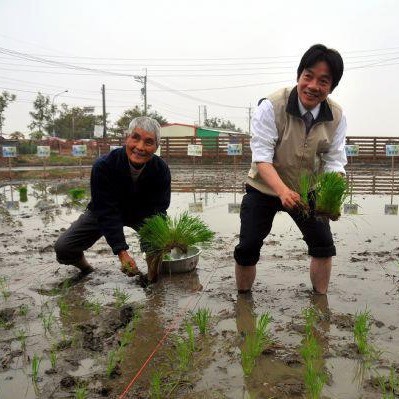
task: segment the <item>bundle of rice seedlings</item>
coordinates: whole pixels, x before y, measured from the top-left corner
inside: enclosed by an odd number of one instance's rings
[[[340,215],[340,210],[348,194],[348,184],[346,179],[340,174],[336,172],[327,172],[318,176],[315,190],[316,198],[316,207],[315,211],[317,214],[326,216],[333,220],[337,220]]]
[[[79,201],[85,198],[86,194],[86,190],[83,188],[74,188],[69,190],[69,195],[73,201]]]
[[[165,255],[169,253],[172,249],[176,249],[183,253],[187,253],[188,248],[196,244],[205,244],[212,241],[214,234],[202,220],[197,217],[189,215],[187,211],[182,214],[174,218],[162,215],[156,215],[145,220],[143,225],[138,232],[141,242],[147,253],[147,261],[149,268],[149,278],[151,281],[150,272],[156,278],[160,266]]]
[[[299,192],[301,201],[298,205],[299,209],[304,215],[308,216],[309,214],[310,209],[309,204],[309,194],[314,188],[314,184],[315,186],[316,179],[313,175],[309,175],[305,173],[300,174],[299,187]]]

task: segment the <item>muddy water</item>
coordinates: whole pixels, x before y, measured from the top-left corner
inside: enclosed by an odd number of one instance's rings
[[[192,310],[207,306],[213,312],[210,333],[206,338],[196,333],[197,351],[179,384],[169,396],[179,398],[306,398],[303,375],[304,367],[298,351],[304,336],[303,308],[315,307],[321,314],[316,327],[318,339],[323,349],[322,367],[327,371],[328,381],[323,390],[324,398],[374,398],[382,396],[375,375],[387,375],[391,366],[398,368],[399,312],[399,227],[398,216],[384,215],[384,205],[390,203],[390,197],[370,196],[353,198],[359,206],[359,215],[344,215],[332,225],[338,251],[328,296],[312,295],[308,274],[308,260],[304,243],[294,223],[283,213],[277,215],[272,232],[263,246],[252,296],[236,296],[232,256],[239,229],[239,215],[230,212],[243,197],[237,194],[173,193],[170,214],[175,215],[196,205],[197,213],[217,233],[213,246],[203,250],[197,269],[190,274],[164,276],[160,282],[146,289],[120,272],[118,262],[103,239],[87,252],[87,257],[97,270],[89,276],[80,279],[73,267],[57,265],[51,246],[62,230],[75,220],[86,204],[73,202],[67,195],[68,189],[82,184],[68,181],[68,184],[28,185],[28,202],[20,202],[17,187],[5,186],[0,189],[3,207],[0,237],[0,275],[4,281],[0,298],[1,323],[0,330],[0,398],[50,398],[73,397],[77,384],[86,384],[90,398],[119,397],[154,351],[153,356],[126,394],[127,398],[148,398],[150,377],[154,370],[164,370],[164,385],[173,381],[176,358],[176,336],[185,337],[183,325]],[[240,358],[245,336],[254,329],[255,317],[266,312],[272,314],[271,332],[274,344],[257,359],[255,369],[248,378],[244,376]],[[369,309],[373,319],[369,339],[382,354],[367,368],[353,345],[353,322],[355,313]],[[133,315],[139,315],[133,341],[126,346],[121,364],[113,378],[107,378],[106,371],[108,354],[117,348],[127,321]],[[125,230],[141,270],[146,271],[145,262],[139,252],[135,232]],[[42,357],[37,384],[32,384],[32,360],[34,353]],[[117,307],[115,291],[128,295],[125,306]],[[56,347],[57,363],[53,370],[50,361],[50,351]],[[43,320],[50,320],[50,330],[45,332]],[[26,335],[25,348],[21,347],[21,331]]]

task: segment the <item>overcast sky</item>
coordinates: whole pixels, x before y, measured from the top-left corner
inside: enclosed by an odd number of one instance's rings
[[[142,103],[141,86],[132,76],[148,73],[148,103],[172,123],[198,123],[200,106],[206,105],[208,117],[219,117],[230,120],[243,129],[248,130],[248,108],[255,105],[259,99],[281,87],[295,85],[297,66],[301,56],[312,44],[321,43],[339,50],[344,58],[345,72],[340,84],[331,95],[344,109],[348,123],[348,135],[398,136],[399,78],[399,0],[336,0],[332,2],[311,1],[205,0],[200,1],[158,0],[137,1],[73,0],[0,0],[0,91],[7,90],[17,95],[17,100],[6,109],[4,132],[8,134],[16,130],[28,133],[32,103],[38,91],[50,96],[58,104],[64,102],[71,106],[96,106],[96,113],[101,113],[101,86],[105,83],[107,110],[111,124],[128,108]],[[47,65],[43,59],[71,65]],[[26,60],[26,54],[40,58],[35,62]],[[54,97],[57,93],[67,89],[68,93]],[[89,68],[102,71],[84,71],[79,68]]]

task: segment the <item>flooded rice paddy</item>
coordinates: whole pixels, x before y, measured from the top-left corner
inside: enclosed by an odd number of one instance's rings
[[[233,252],[239,230],[238,206],[243,195],[230,193],[173,193],[170,214],[176,215],[186,210],[195,211],[216,233],[214,244],[203,249],[197,269],[187,274],[164,275],[158,283],[143,289],[135,278],[128,278],[119,271],[119,262],[102,238],[86,253],[96,272],[81,278],[73,266],[59,265],[55,260],[53,245],[58,235],[74,221],[85,206],[85,201],[73,201],[68,194],[69,189],[81,186],[81,182],[70,181],[62,183],[36,183],[27,185],[27,197],[20,193],[17,185],[1,186],[0,279],[0,398],[152,398],[306,398],[305,366],[301,351],[306,331],[303,309],[314,308],[317,315],[313,331],[322,350],[317,367],[326,377],[320,398],[383,398],[382,377],[399,370],[399,220],[397,215],[385,215],[384,206],[391,203],[389,196],[355,196],[353,200],[358,206],[358,215],[343,214],[338,222],[332,222],[337,251],[328,296],[312,294],[308,271],[308,260],[305,244],[295,225],[285,213],[278,213],[272,231],[263,246],[252,295],[238,295],[235,286]],[[247,336],[256,329],[256,317],[266,313],[271,314],[270,339],[255,360],[253,370],[246,376],[243,368],[242,353]],[[372,356],[361,355],[355,345],[353,333],[356,315],[367,310],[370,316],[369,344],[374,348]],[[183,368],[184,344],[188,338],[187,326],[192,314],[205,307],[211,311],[208,334],[202,335],[194,325],[194,349],[186,353],[187,360]],[[146,272],[145,262],[138,249],[136,233],[126,228],[128,242],[142,271]],[[159,389],[155,383],[155,372],[160,372]]]

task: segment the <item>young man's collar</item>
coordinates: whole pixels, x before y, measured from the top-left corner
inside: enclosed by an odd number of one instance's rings
[[[316,120],[319,114],[321,105],[320,103],[314,108],[310,110],[307,110],[303,105],[298,96],[298,105],[301,116],[303,116],[306,112],[310,111],[312,113],[314,120]]]

